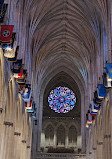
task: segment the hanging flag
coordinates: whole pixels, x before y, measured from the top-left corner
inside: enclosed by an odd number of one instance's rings
[[[26,80],[24,79],[19,79],[19,78],[16,80],[19,85],[25,85],[26,84]]]
[[[4,52],[4,56],[8,58],[14,58],[15,56],[15,54],[17,46],[17,41],[15,40],[16,38],[16,33],[13,33],[10,43],[3,43],[2,46]]]
[[[1,43],[2,47],[4,51],[8,49],[12,49],[13,47],[14,42],[16,39],[16,33],[12,33],[12,36],[10,41],[6,43]]]
[[[19,85],[25,87],[26,85],[26,80],[24,79],[17,79],[18,86]]]
[[[90,111],[88,109],[88,113],[86,115],[87,124],[92,124],[95,119],[95,115],[90,114]]]
[[[32,109],[32,103],[33,103],[31,99],[30,101],[26,102],[25,103],[25,108],[28,109]]]
[[[0,23],[3,23],[6,11],[7,10],[8,4],[4,4],[2,0],[0,0],[1,4],[0,2]]]
[[[107,73],[103,73],[103,83],[106,88],[112,87],[112,81],[108,80],[108,78]]]
[[[20,94],[24,91],[26,84],[25,86],[21,85],[19,85],[19,92]]]
[[[27,112],[32,113],[34,112],[35,105],[34,101],[33,103],[32,101],[30,105],[26,104],[28,105],[25,105],[25,107],[27,111]],[[30,102],[25,102],[28,103]]]
[[[17,57],[19,49],[19,46],[17,46],[15,54],[15,57],[13,58],[8,58],[8,61],[11,62],[17,62]]]
[[[34,119],[36,119],[36,108],[35,108],[33,113],[30,114],[30,117]]]
[[[26,85],[25,89],[21,91],[21,94],[24,101],[26,102],[30,101],[31,97],[31,85],[30,84],[26,84]]]
[[[112,63],[107,63],[106,66],[106,71],[108,78],[107,80],[110,81],[112,81]]]
[[[104,99],[102,98],[106,97],[106,90],[103,84],[98,84],[97,88],[98,92],[97,90],[98,94],[98,98]]]
[[[20,73],[14,73],[14,78],[17,78],[18,79],[17,82],[20,83],[24,81],[27,76],[27,70],[23,70],[23,68],[21,68],[20,71]]]
[[[90,106],[90,113],[93,114],[97,114],[100,109],[100,104],[95,104],[94,101],[91,101]]]
[[[13,45],[12,43],[13,47],[14,48],[8,47],[4,50],[4,56],[8,58],[14,58],[16,54],[15,54],[17,46],[17,41],[14,41]]]
[[[0,41],[4,43],[5,41],[7,43],[8,41],[9,43],[12,37],[13,30],[14,26],[12,25],[2,25],[0,26],[1,32],[0,37]]]
[[[96,90],[94,93],[94,99],[93,100],[95,104],[100,104],[102,101],[102,99],[99,99],[98,96],[98,94]]]
[[[22,66],[22,59],[18,59],[17,62],[13,62],[13,67],[12,72],[15,73],[20,73]]]

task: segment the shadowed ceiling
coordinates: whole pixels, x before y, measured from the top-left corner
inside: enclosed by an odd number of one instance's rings
[[[24,0],[23,5],[24,6],[23,10],[25,17],[27,17],[26,21],[26,25],[28,29],[28,43],[30,47],[32,62],[32,66],[36,73],[38,77],[38,81],[39,87],[43,84],[46,78],[47,84],[51,81],[50,87],[48,93],[53,86],[52,80],[55,76],[56,79],[61,78],[62,83],[67,83],[74,90],[79,87],[87,88],[89,72],[91,67],[91,63],[95,61],[98,54],[100,54],[100,50],[101,44],[106,33],[105,27],[107,19],[108,13],[107,9],[108,1],[106,0]],[[69,72],[70,77],[75,81],[76,85],[71,86],[67,77]],[[72,74],[76,74],[78,80],[76,81]],[[65,73],[63,79],[63,73],[60,75],[62,70]],[[78,81],[83,85],[81,86]],[[60,70],[63,66],[63,69],[60,71]],[[64,69],[68,68],[68,73],[66,69]],[[63,81],[65,77],[66,81]],[[56,86],[57,84],[56,80],[55,82]],[[55,73],[57,70],[57,74]],[[46,87],[46,89],[50,86]],[[96,65],[97,68],[97,62]]]

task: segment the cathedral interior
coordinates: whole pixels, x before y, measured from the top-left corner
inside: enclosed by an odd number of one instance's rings
[[[0,0],[0,159],[112,159],[112,97],[111,93],[112,83],[112,0]]]

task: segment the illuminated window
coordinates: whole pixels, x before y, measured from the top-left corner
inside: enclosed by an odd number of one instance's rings
[[[50,92],[48,99],[49,104],[50,108],[54,110],[55,112],[60,113],[66,113],[73,109],[75,105],[76,101],[76,99],[75,95],[73,91],[66,87],[62,87],[60,86],[58,87],[57,87],[53,90]]]

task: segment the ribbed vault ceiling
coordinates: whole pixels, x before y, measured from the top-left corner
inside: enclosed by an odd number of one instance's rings
[[[71,66],[73,71],[77,71],[80,77],[80,80],[84,81],[85,86],[87,84],[88,70],[89,69],[91,60],[95,58],[98,53],[99,53],[101,40],[103,35],[102,34],[105,29],[105,24],[107,17],[107,0],[24,0],[24,13],[27,18],[27,24],[29,27],[29,38],[30,46],[32,54],[33,62],[32,64],[35,70],[38,74],[38,76],[44,77],[50,71],[52,67],[59,69],[61,65],[67,65]],[[53,68],[52,71],[53,73]]]

